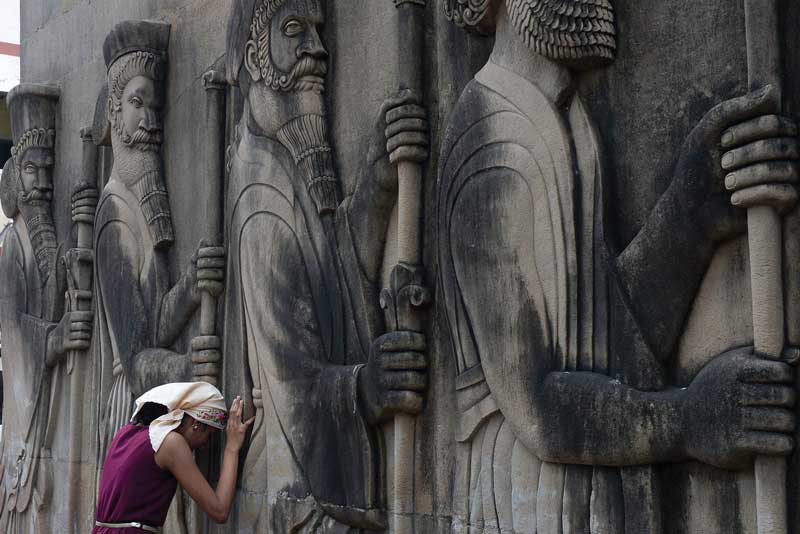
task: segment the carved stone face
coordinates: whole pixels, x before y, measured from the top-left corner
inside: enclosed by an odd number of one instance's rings
[[[40,204],[44,202],[49,202],[52,198],[52,170],[54,161],[52,149],[38,147],[31,147],[25,151],[21,158],[19,171],[20,181],[22,188],[20,195],[21,204]]]
[[[317,0],[297,0],[285,2],[282,7],[278,9],[271,21],[270,36],[270,54],[276,68],[284,73],[291,72],[305,58],[314,58],[319,63],[325,63],[328,55],[321,40],[319,33],[320,28],[324,21],[323,11]],[[326,72],[316,71],[303,76],[317,83],[323,83]]]
[[[258,78],[262,79],[273,90],[284,92],[300,92],[309,91],[319,93],[324,91],[328,54],[323,44],[319,33],[324,20],[324,14],[318,0],[287,0],[277,9],[265,27],[252,36],[257,50]]]
[[[124,144],[143,151],[158,151],[162,142],[162,129],[160,117],[163,107],[163,100],[154,81],[146,76],[136,76],[126,85],[112,120],[115,130]]]

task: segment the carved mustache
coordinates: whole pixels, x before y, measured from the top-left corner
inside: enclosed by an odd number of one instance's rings
[[[307,76],[317,76],[323,78],[327,75],[327,64],[325,61],[306,55],[293,67],[292,77],[298,79]]]
[[[160,130],[152,131],[145,130],[144,128],[138,128],[130,138],[130,144],[135,145],[147,144],[156,145],[161,144],[163,139],[162,133]]]
[[[22,202],[28,203],[38,201],[51,201],[53,195],[51,190],[47,189],[41,189],[36,187],[29,192],[22,195]]]

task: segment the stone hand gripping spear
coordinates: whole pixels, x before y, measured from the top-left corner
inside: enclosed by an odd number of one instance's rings
[[[423,283],[420,248],[421,240],[422,177],[423,169],[420,161],[399,151],[391,153],[391,162],[397,164],[398,180],[397,223],[397,239],[398,263],[392,270],[389,286],[381,292],[381,307],[386,311],[388,329],[422,332],[425,315],[423,310],[430,301],[430,295]],[[393,519],[392,530],[399,534],[411,534],[414,529],[414,493],[415,417],[407,414],[398,414],[394,420],[394,467],[392,515]],[[398,22],[399,78],[402,88],[418,95],[422,95],[422,55],[424,47],[424,17],[426,0],[393,0],[398,12]]]
[[[75,248],[68,250],[64,258],[67,270],[68,287],[66,305],[67,311],[91,311],[94,261],[93,246],[93,235],[94,221],[98,200],[97,177],[97,147],[92,133],[92,128],[88,126],[80,131],[83,144],[82,167],[82,178],[74,187],[71,200],[72,219],[77,235]],[[68,474],[70,486],[76,487],[80,486],[83,425],[84,395],[87,382],[86,368],[81,361],[83,350],[70,350],[67,356],[66,370],[70,378],[69,407],[70,424],[73,430],[69,438],[69,461]],[[80,491],[71,491],[67,508],[74,513],[79,507]]]
[[[747,211],[749,255],[751,282],[754,346],[756,354],[773,359],[781,359],[785,346],[782,258],[782,230],[781,215],[774,207],[766,205],[748,207]],[[745,0],[747,47],[748,83],[752,91],[771,84],[776,93],[775,112],[779,111],[781,100],[780,53],[777,0]],[[787,480],[787,463],[785,458],[761,456],[755,462],[756,508],[758,534],[786,534],[788,529],[786,484]]]
[[[204,215],[206,223],[204,241],[207,245],[219,245],[222,240],[223,227],[222,212],[222,202],[224,190],[224,150],[225,130],[223,118],[225,111],[225,93],[226,85],[223,73],[215,70],[210,70],[203,75],[203,82],[206,93],[206,132],[209,140],[204,168],[208,174],[209,191]],[[199,285],[202,292],[200,314],[200,341],[207,337],[217,335],[216,313],[217,309],[217,298],[211,289],[213,285],[200,280]],[[219,356],[208,358],[206,351],[201,351],[199,359],[193,360],[195,381],[203,381],[218,387],[221,364]],[[204,267],[204,258],[198,257],[198,270]]]

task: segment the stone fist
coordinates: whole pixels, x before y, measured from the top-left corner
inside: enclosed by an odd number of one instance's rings
[[[215,297],[219,296],[224,291],[224,272],[226,259],[224,246],[208,245],[205,241],[201,241],[200,245],[195,253],[192,257],[190,269],[190,275],[195,283],[195,292],[198,296],[203,293],[208,293]]]
[[[422,162],[428,159],[428,132],[427,111],[419,102],[418,98],[412,91],[402,90],[395,96],[386,100],[381,107],[376,122],[375,130],[368,156],[370,164],[382,167],[382,172],[376,173],[378,182],[384,189],[395,189],[397,185],[397,174],[392,167],[401,161]]]
[[[385,334],[374,341],[368,363],[358,376],[358,384],[359,394],[369,423],[376,424],[389,420],[399,413],[418,414],[423,408],[423,395],[427,387],[427,361],[424,352],[426,345],[425,335],[408,331],[398,331]]]
[[[48,336],[46,361],[49,366],[55,365],[66,352],[74,350],[81,351],[86,350],[90,347],[93,323],[93,311],[67,311],[55,328]]]
[[[728,173],[725,178],[725,185],[728,190],[733,192],[731,199],[733,205],[742,208],[763,205],[772,206],[782,213],[794,207],[797,197],[795,186],[798,180],[798,161],[797,125],[793,119],[776,115],[763,115],[730,127],[722,134],[721,145],[724,152],[721,159],[721,167]]]
[[[758,455],[789,455],[793,448],[792,432],[795,426],[795,416],[792,410],[795,400],[793,369],[785,363],[756,358],[750,349],[738,349],[721,355],[707,365],[696,377],[688,388],[684,407],[687,426],[686,451],[692,458],[721,468],[734,469],[745,467]]]
[[[798,166],[797,125],[792,119],[773,114],[779,107],[779,94],[770,85],[762,89],[722,103],[710,110],[692,132],[684,145],[676,171],[676,180],[684,199],[684,204],[713,241],[722,241],[742,233],[746,226],[745,212],[740,209],[758,205],[771,205],[784,212],[794,206],[797,196],[795,184],[798,180]]]
[[[216,336],[196,336],[191,341],[191,349],[192,373],[194,380],[206,382],[216,386],[220,373],[221,351],[220,353],[221,343],[220,337]]]

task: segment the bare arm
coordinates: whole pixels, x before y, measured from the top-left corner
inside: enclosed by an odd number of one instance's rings
[[[245,434],[254,418],[242,423],[242,400],[237,396],[230,410],[227,432],[228,439],[224,450],[222,468],[216,490],[213,489],[200,471],[196,464],[191,450],[183,437],[174,432],[168,436],[155,456],[156,462],[161,468],[169,471],[175,476],[179,483],[208,515],[216,522],[221,524],[227,521],[233,502],[238,471],[238,458]]]

